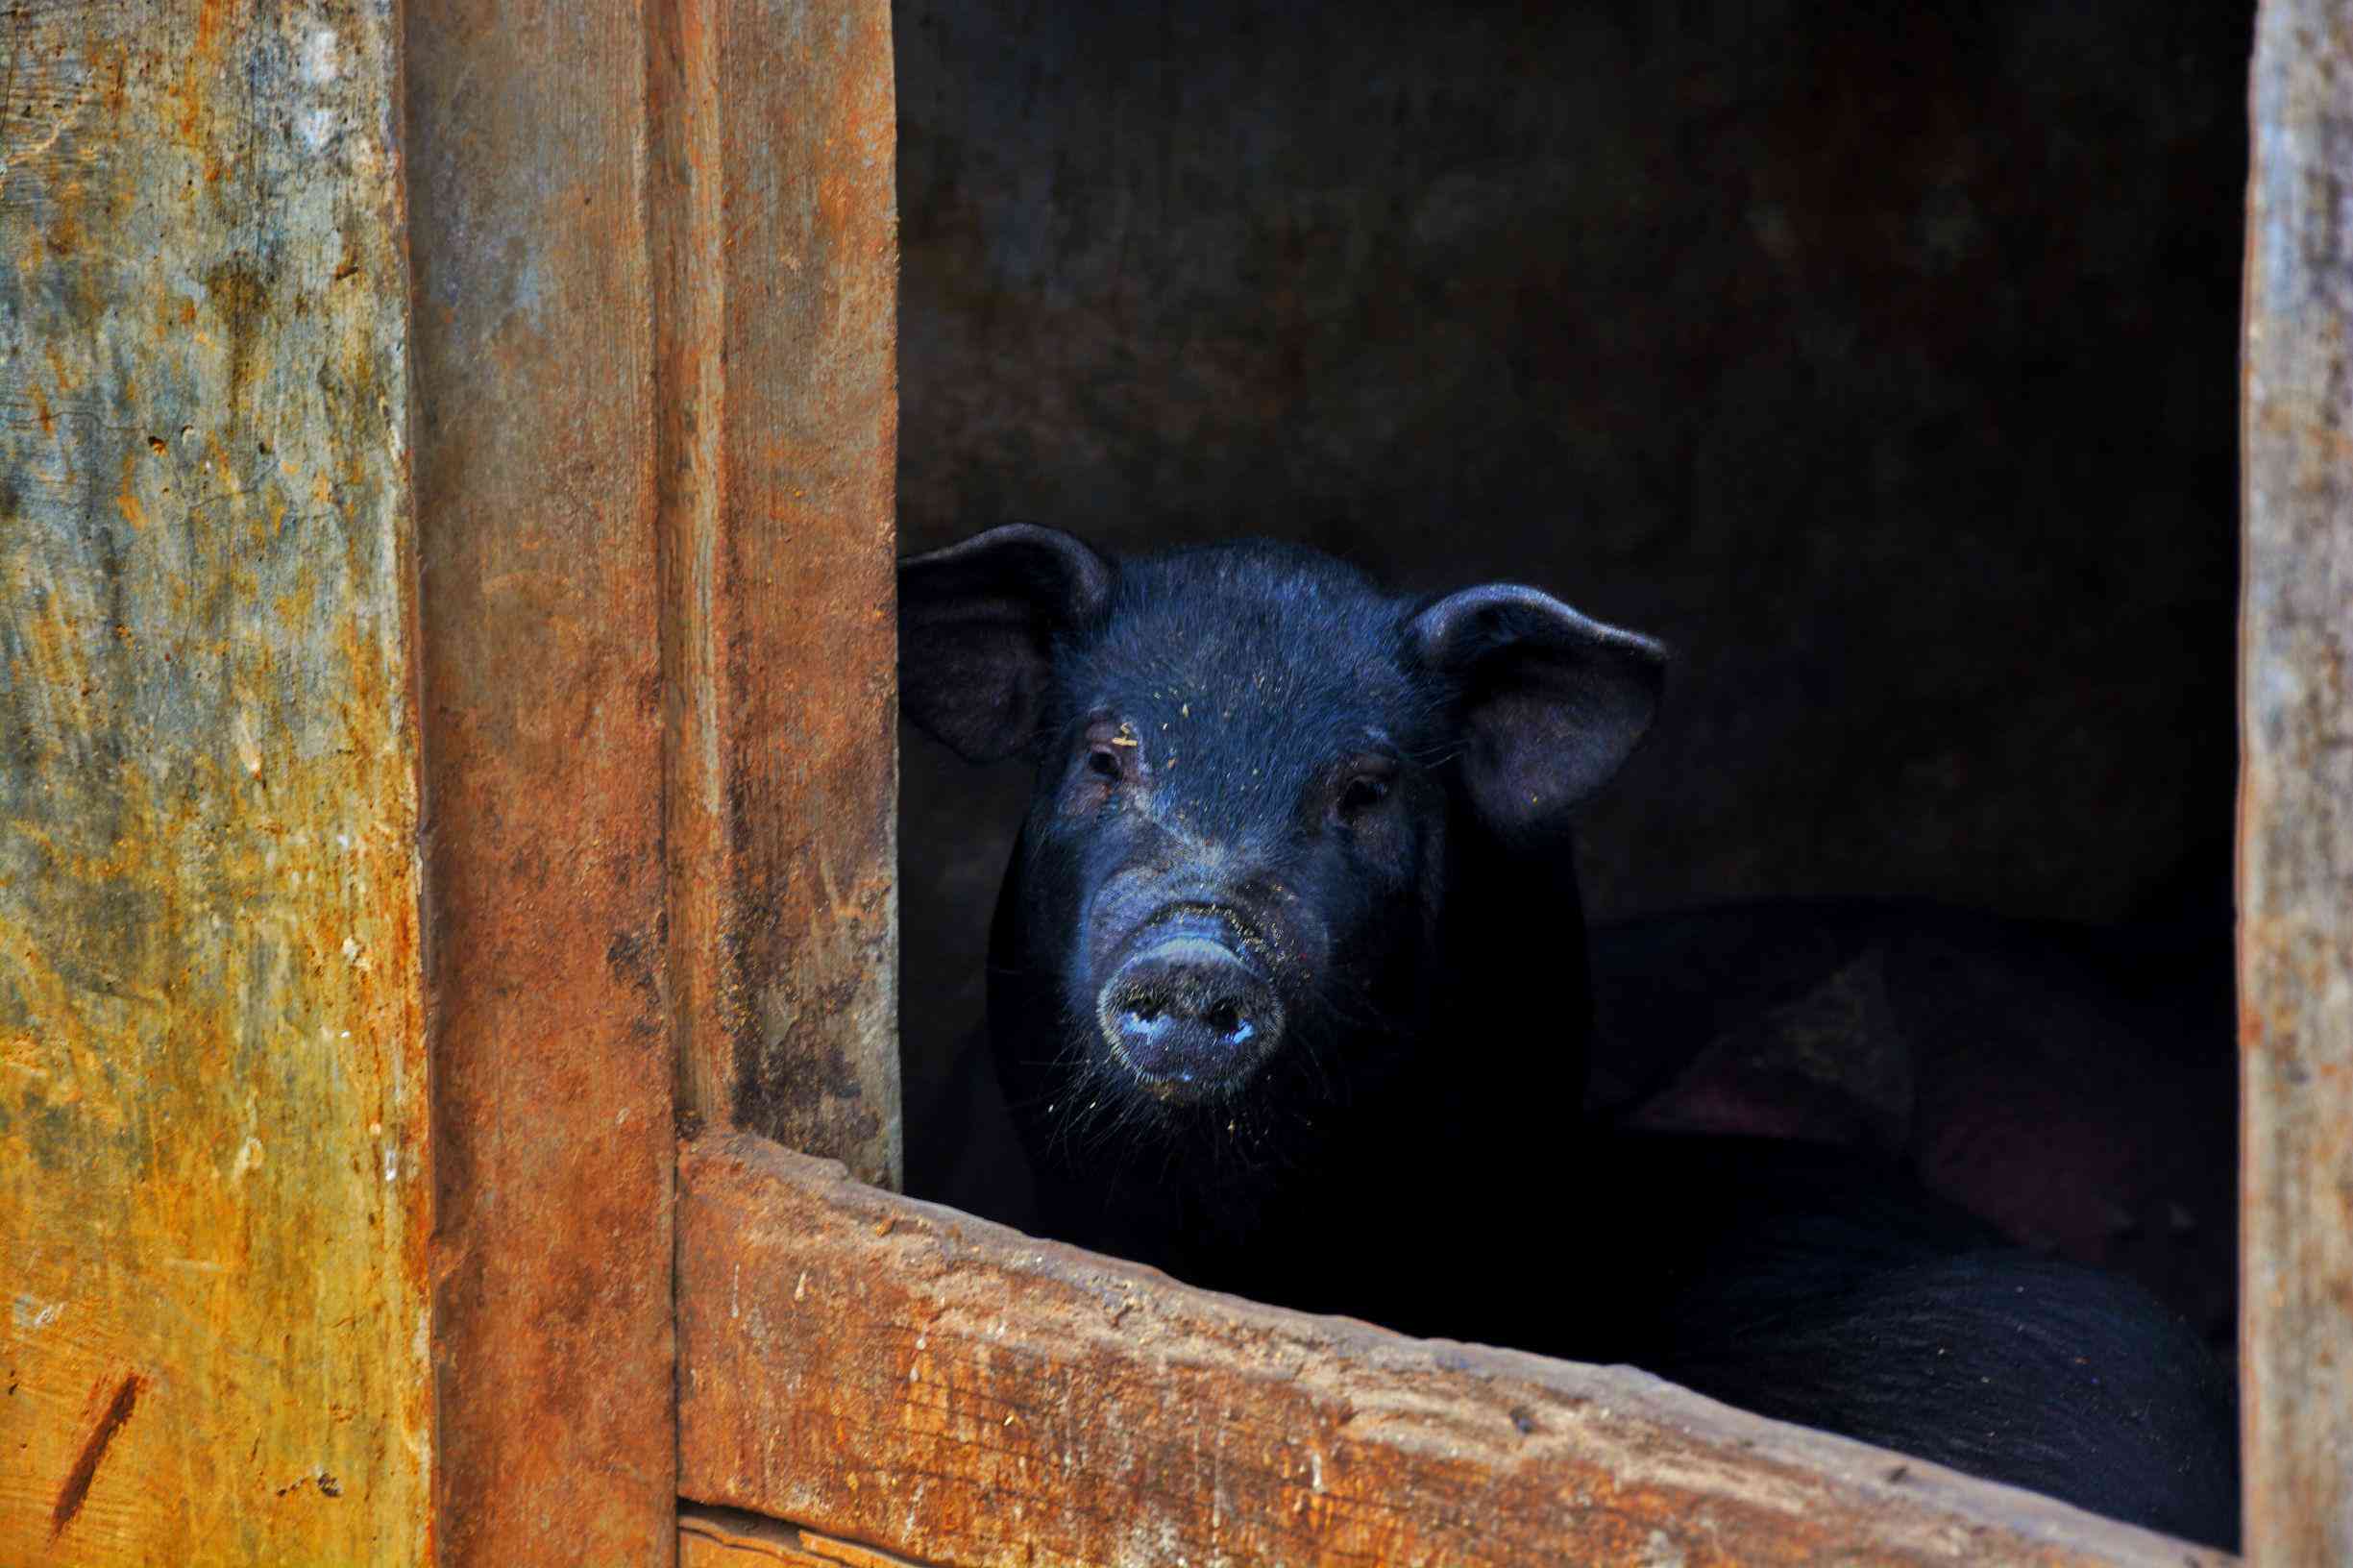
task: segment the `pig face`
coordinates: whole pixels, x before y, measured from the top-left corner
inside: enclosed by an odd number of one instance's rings
[[[1650,722],[1663,661],[1654,643],[1594,622],[1532,588],[1495,585],[1418,601],[1385,594],[1354,569],[1309,551],[1251,543],[1113,563],[1066,533],[1016,526],[901,566],[902,702],[912,721],[971,760],[1031,755],[1038,781],[993,929],[990,1027],[1018,1117],[1039,1140],[1068,1146],[1137,1134],[1210,1144],[1240,1166],[1301,1158],[1349,1107],[1406,1082],[1436,1030],[1493,1024],[1504,989],[1522,998],[1507,1028],[1582,1036],[1582,937],[1567,858],[1567,813],[1611,774]],[[1556,959],[1533,990],[1488,974],[1498,898],[1543,923]],[[1516,863],[1525,878],[1517,892],[1489,885]]]

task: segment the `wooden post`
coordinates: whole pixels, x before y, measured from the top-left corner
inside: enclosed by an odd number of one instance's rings
[[[12,9],[0,39],[0,1562],[413,1564],[428,1556],[435,1448],[427,1345],[429,1146],[420,902],[405,279],[400,240],[397,35],[387,4],[304,0],[278,7],[158,1]]]
[[[662,690],[651,467],[655,398],[645,188],[647,42],[641,8],[615,0],[410,0],[406,17],[429,891],[437,1136],[436,1351],[441,1472],[436,1497],[438,1558],[449,1565],[668,1563],[674,1554],[670,1213],[674,1136],[663,929]]]
[[[438,1550],[445,1562],[665,1562],[676,1549],[670,1167],[677,1119],[753,1128],[893,1180],[896,1170],[892,565],[894,222],[888,10],[877,0],[846,5],[411,0],[406,18],[429,935],[439,1149],[435,1365],[441,1396]]]
[[[2335,1565],[2353,1561],[2353,33],[2335,0],[2264,0],[2254,56],[2243,376],[2244,549],[2242,667],[2243,775],[2239,890],[2243,1188],[2242,1354],[2248,1558],[2266,1564]]]
[[[896,1012],[895,517],[896,247],[892,41],[888,0],[682,0],[653,10],[653,229],[660,450],[657,465],[667,713],[670,954],[684,1104],[697,1122],[758,1132],[797,1149],[842,1159],[865,1180],[895,1186],[900,1171]]]
[[[668,1562],[676,1555],[671,1199],[678,1085],[697,1119],[760,1129],[893,1180],[897,1168],[892,679],[893,144],[888,11],[882,6],[318,0],[277,12],[188,2],[54,7],[11,17],[0,112],[0,1224],[10,1462],[0,1470],[0,1561]]]

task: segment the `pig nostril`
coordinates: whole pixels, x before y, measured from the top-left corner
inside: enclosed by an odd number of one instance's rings
[[[1098,993],[1096,1017],[1105,1045],[1139,1079],[1143,1090],[1165,1103],[1193,1103],[1244,1084],[1283,1037],[1283,1013],[1279,996],[1230,947],[1188,934],[1163,937],[1126,959]]]

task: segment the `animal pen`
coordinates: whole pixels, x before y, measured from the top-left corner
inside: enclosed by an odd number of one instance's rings
[[[2214,1554],[1856,1444],[1731,1411],[1639,1373],[1430,1341],[1244,1303],[893,1195],[898,1149],[894,810],[895,121],[889,9],[879,3],[37,0],[0,12],[0,742],[7,753],[0,876],[0,1562],[895,1564],[1322,1562],[2206,1562]],[[2345,371],[2353,299],[2353,33],[2323,0],[2266,0],[2254,57],[2244,351],[2240,944],[2247,1555],[2263,1564],[2353,1562],[2353,400]]]

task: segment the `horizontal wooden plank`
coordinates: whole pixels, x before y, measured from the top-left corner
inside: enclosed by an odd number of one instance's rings
[[[698,1140],[681,1155],[678,1290],[681,1492],[697,1502],[751,1510],[915,1558],[948,1564],[1507,1563],[1562,1560],[1700,1564],[1840,1562],[2205,1565],[2232,1560],[2031,1495],[1726,1408],[1637,1372],[1392,1335],[1352,1320],[1293,1313],[1180,1286],[1153,1270],[1097,1257],[854,1183],[841,1167],[736,1134]]]
[[[2239,870],[2243,1159],[2242,1315],[2247,1552],[2261,1562],[2334,1565],[2353,1561],[2353,1202],[2342,1174],[2353,1165],[2353,710],[2347,673],[2353,657],[2353,270],[2346,257],[2346,193],[2353,184],[2353,36],[2338,0],[2266,0],[2255,43],[2243,366],[2243,775]]]

